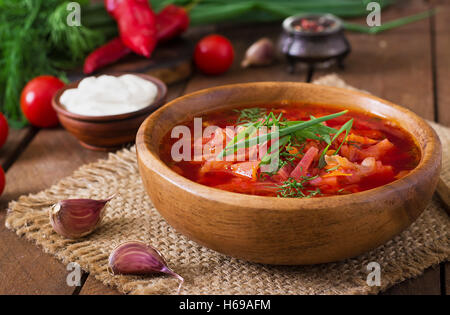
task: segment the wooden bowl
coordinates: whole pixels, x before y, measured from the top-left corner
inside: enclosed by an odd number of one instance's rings
[[[389,240],[409,226],[422,212],[432,197],[438,181],[441,164],[441,146],[438,137],[428,124],[409,110],[373,96],[349,90],[302,83],[280,82],[262,82],[222,86],[204,90],[181,97],[170,102],[148,117],[139,129],[136,139],[139,168],[146,189],[154,205],[171,226],[196,242],[224,254],[254,262],[273,264],[314,264],[336,261],[355,256],[375,248]],[[305,199],[298,199],[254,196],[223,191],[195,183],[175,173],[158,157],[161,138],[174,126],[210,110],[247,104],[278,103],[283,100],[326,104],[367,112],[389,119],[411,133],[421,151],[421,159],[418,166],[403,178],[386,185],[366,191],[347,195]]]
[[[124,144],[134,141],[139,127],[148,115],[164,104],[167,92],[167,87],[162,81],[149,75],[133,73],[131,73],[154,83],[158,89],[158,94],[154,101],[146,107],[140,110],[124,114],[103,116],[87,116],[73,113],[66,110],[64,106],[60,103],[60,97],[66,89],[76,88],[81,80],[71,83],[67,85],[56,93],[52,100],[52,104],[63,127],[76,137],[84,147],[94,150],[107,151],[115,150],[119,148]],[[126,73],[116,73],[111,75],[119,76]]]

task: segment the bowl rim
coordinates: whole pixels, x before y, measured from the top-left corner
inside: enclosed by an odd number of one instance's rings
[[[155,99],[147,106],[136,111],[113,115],[95,116],[91,116],[78,114],[68,111],[60,102],[60,97],[66,90],[76,88],[81,81],[89,76],[87,76],[66,85],[56,92],[52,99],[52,106],[59,115],[62,115],[78,121],[99,122],[105,122],[123,120],[142,115],[154,110],[161,106],[167,95],[167,87],[164,82],[157,78],[143,73],[125,72],[113,72],[109,73],[102,73],[92,76],[94,77],[98,77],[102,75],[120,76],[128,74],[138,76],[153,83],[157,86],[158,93]]]
[[[149,116],[141,125],[136,136],[136,151],[139,162],[144,164],[148,168],[179,188],[197,196],[231,206],[240,207],[244,204],[249,208],[256,207],[263,210],[274,210],[281,211],[312,210],[320,209],[328,205],[332,208],[336,203],[343,204],[362,204],[369,201],[377,202],[374,196],[391,195],[397,191],[420,181],[426,170],[435,167],[437,159],[440,168],[442,152],[440,140],[434,130],[420,117],[411,111],[401,106],[367,93],[352,90],[309,83],[283,81],[285,82],[268,81],[266,82],[257,82],[230,84],[199,90],[177,98],[167,103]],[[145,135],[153,120],[168,108],[186,99],[209,93],[214,91],[239,87],[250,88],[256,85],[266,86],[274,84],[289,85],[296,85],[314,88],[323,88],[347,93],[377,101],[394,108],[413,119],[418,126],[431,141],[427,142],[424,149],[419,145],[417,137],[405,129],[415,141],[421,152],[421,158],[418,165],[405,176],[390,183],[364,191],[345,195],[338,195],[315,198],[285,198],[251,195],[226,191],[197,183],[177,173],[171,169],[160,159],[159,155],[151,151],[145,140]]]

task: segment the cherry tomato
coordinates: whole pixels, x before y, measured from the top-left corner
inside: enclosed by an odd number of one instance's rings
[[[28,82],[21,94],[21,108],[25,116],[32,125],[43,128],[56,126],[59,122],[56,113],[51,104],[52,97],[58,90],[64,86],[64,82],[55,77],[47,75],[43,75],[35,78]]]
[[[201,39],[196,45],[194,55],[194,60],[196,65],[199,70],[206,74],[217,75],[225,72],[229,69],[233,62],[234,56],[234,51],[231,42],[226,38],[220,35],[212,34],[214,35],[209,35]]]
[[[0,195],[2,194],[5,186],[5,175],[3,170],[1,166],[0,167]]]
[[[2,113],[0,113],[0,147],[2,147],[6,141],[8,135],[9,127],[8,129],[8,124],[6,119]]]

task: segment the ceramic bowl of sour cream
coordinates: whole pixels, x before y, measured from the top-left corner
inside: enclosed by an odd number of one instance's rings
[[[138,128],[148,115],[164,104],[167,92],[167,86],[158,79],[148,75],[127,73],[128,74],[113,74],[88,77],[76,82],[67,85],[56,93],[52,102],[54,108],[63,127],[78,139],[82,145],[90,149],[108,151],[117,149],[129,142],[134,141]]]

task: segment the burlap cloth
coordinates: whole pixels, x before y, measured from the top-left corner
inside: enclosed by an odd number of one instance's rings
[[[9,204],[6,226],[21,236],[33,241],[65,263],[76,262],[93,276],[107,285],[113,286],[122,292],[132,294],[175,294],[177,287],[177,281],[164,275],[146,277],[124,276],[112,276],[107,270],[108,256],[115,245],[128,240],[140,240],[153,245],[162,252],[170,266],[186,279],[181,294],[359,294],[376,293],[408,278],[418,276],[428,267],[448,259],[450,255],[449,219],[437,200],[433,200],[424,212],[413,225],[397,237],[369,253],[340,262],[311,266],[272,266],[250,263],[223,255],[201,246],[178,233],[165,222],[152,205],[144,190],[137,167],[134,147],[109,155],[108,159],[83,166],[72,175],[46,190],[33,195],[23,196]],[[50,225],[47,212],[49,207],[58,200],[68,198],[105,198],[117,192],[117,197],[110,202],[102,225],[95,233],[79,241],[67,240],[54,233]],[[443,142],[443,179],[450,184],[450,129],[431,123]],[[371,287],[366,284],[368,263],[373,261],[381,264],[381,287]],[[319,79],[319,84],[347,87],[335,74]]]

